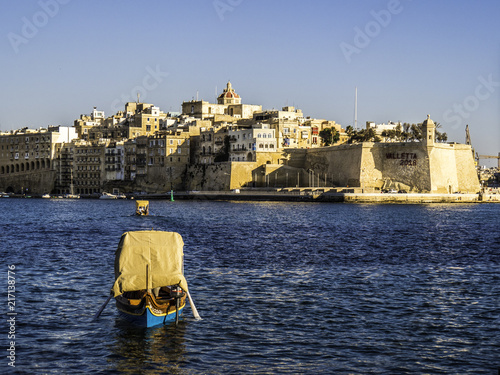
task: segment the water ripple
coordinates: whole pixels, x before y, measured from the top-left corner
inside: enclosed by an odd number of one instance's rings
[[[140,218],[133,216],[134,201],[11,200],[0,200],[1,211],[0,254],[7,264],[16,264],[16,310],[19,314],[16,329],[17,367],[23,373],[183,374],[256,373],[260,374],[373,373],[495,373],[498,367],[500,308],[500,238],[497,225],[499,205],[366,205],[189,201],[183,202],[151,201],[151,216]],[[114,252],[121,234],[126,231],[152,229],[178,231],[185,240],[186,273],[191,292],[203,320],[195,321],[188,310],[179,325],[147,329],[132,328],[120,320],[111,302],[97,322],[91,322],[91,318],[106,298],[113,281]]]

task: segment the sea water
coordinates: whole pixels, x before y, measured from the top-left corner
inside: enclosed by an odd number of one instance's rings
[[[224,374],[411,373],[449,373],[494,374],[500,367],[500,241],[498,204],[394,205],[188,201],[150,201],[150,216],[136,217],[134,200],[0,199],[0,233],[2,265],[4,318],[0,371],[36,374],[100,373],[105,374]],[[185,272],[193,300],[203,320],[194,320],[188,306],[179,326],[171,325],[148,329],[131,327],[119,318],[112,299],[96,322],[91,319],[107,298],[113,282],[114,253],[123,231],[152,229],[180,232],[185,242]]]

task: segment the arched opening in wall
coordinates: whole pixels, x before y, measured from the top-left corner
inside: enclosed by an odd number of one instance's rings
[[[37,170],[40,169],[40,161],[36,161],[36,168]]]
[[[206,151],[205,146],[203,146],[202,149],[202,155],[205,155]]]
[[[35,169],[35,164],[32,160],[31,165],[31,170]]]
[[[16,172],[17,172],[21,171],[19,169],[19,164],[16,164]]]
[[[234,114],[234,110],[232,107],[230,110],[230,115],[233,116]]]
[[[210,155],[212,151],[211,148],[211,146],[209,146],[208,149],[208,154]]]
[[[20,167],[20,171],[23,172],[24,172],[25,168],[25,166],[23,162]]]
[[[248,160],[246,161],[252,161],[252,154],[250,151],[247,155],[246,159]]]
[[[5,174],[5,168],[3,165],[1,168],[1,174]]]
[[[10,187],[7,187],[6,192],[7,193],[14,193],[14,190],[12,186],[8,186]]]
[[[30,163],[28,162],[26,162],[26,171],[29,171],[30,169]]]
[[[50,160],[48,159],[46,163],[46,168],[50,168]]]
[[[14,173],[15,172],[15,168],[14,165],[11,165],[10,169],[10,173]]]

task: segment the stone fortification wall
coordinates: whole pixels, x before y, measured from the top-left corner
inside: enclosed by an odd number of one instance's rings
[[[364,187],[379,189],[389,189],[404,190],[418,192],[430,192],[431,188],[430,182],[429,161],[426,147],[419,143],[411,142],[413,143],[365,143],[363,149],[362,182]]]
[[[456,154],[453,149],[453,145],[446,144],[432,147],[429,151],[431,186],[431,191],[435,193],[451,193],[459,191],[459,184],[457,172],[456,158]]]
[[[186,190],[211,191],[225,191],[244,188],[270,188],[290,186],[308,186],[308,176],[305,170],[301,168],[296,168],[280,164],[261,164],[257,162],[232,162],[207,165],[200,164],[189,167],[186,176],[185,186]]]
[[[326,173],[327,179],[333,186],[340,186],[359,187],[361,178],[362,144],[355,144],[353,145],[345,145],[320,148],[308,149],[303,168],[311,171],[315,175],[324,176]],[[295,162],[290,164],[296,167],[301,166]],[[291,152],[291,159],[293,159],[295,152]]]
[[[288,164],[297,168],[302,168],[320,176],[326,175],[334,186],[362,187],[367,192],[374,190],[387,189],[406,190],[410,192],[435,193],[445,193],[464,192],[475,193],[479,191],[479,184],[473,161],[473,157],[470,146],[457,144],[439,144],[429,147],[417,142],[397,143],[366,143],[360,144],[346,145],[304,150],[288,151],[289,159]]]
[[[231,163],[218,163],[213,165],[203,164],[198,164],[188,167],[185,178],[185,190],[191,191],[195,190],[200,191],[223,190],[229,190],[230,186],[231,168]]]
[[[54,171],[46,170],[46,171],[23,173],[18,173],[7,176],[0,177],[0,191],[9,192],[20,193],[23,188],[26,194],[40,194],[51,193],[54,187],[56,178],[56,172]]]
[[[148,171],[146,176],[137,177],[135,183],[135,190],[140,190],[149,193],[162,193],[170,191],[171,189],[176,190],[184,190],[184,186],[186,173],[186,167],[182,165],[178,166],[173,166],[169,167],[161,166],[148,166]]]

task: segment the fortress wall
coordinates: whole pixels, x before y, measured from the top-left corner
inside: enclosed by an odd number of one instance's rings
[[[56,177],[56,171],[46,170],[44,171],[36,172],[32,171],[24,173],[14,173],[10,175],[3,175],[0,179],[0,191],[6,191],[11,189],[16,193],[20,192],[23,188],[29,194],[43,194],[52,192],[54,188]]]
[[[161,166],[148,166],[148,172],[146,176],[141,176],[136,178],[135,185],[136,185],[135,190],[141,190],[150,193],[164,193],[170,191],[171,189],[178,190],[183,189],[186,166],[173,166],[169,167]]]
[[[444,194],[447,193],[453,193],[459,190],[457,175],[457,168],[455,154],[454,145],[444,144],[442,145],[436,145],[429,150],[430,167],[431,177],[431,192]]]
[[[232,163],[220,163],[216,164],[196,164],[188,167],[185,178],[185,182],[184,185],[185,189],[190,191],[195,190],[205,191],[218,190],[220,191],[229,190],[230,186],[231,168]]]
[[[425,147],[419,143],[365,143],[363,158],[367,160],[364,164],[363,177],[364,175],[363,184],[364,187],[404,190],[416,192],[430,192],[430,181],[429,160],[427,156],[427,151]]]
[[[460,144],[455,145],[455,157],[457,173],[458,187],[458,191],[463,192],[476,193],[480,191],[480,185],[477,173],[474,162],[474,157],[471,146]]]
[[[328,180],[332,182],[334,186],[340,186],[359,187],[361,175],[362,144],[354,144],[352,145],[345,145],[325,147],[323,148],[308,149],[303,168],[307,169],[311,169],[317,174],[322,175],[326,173],[328,176]]]
[[[287,151],[290,157],[287,165],[306,170],[312,170],[316,176],[328,174],[328,180],[337,186],[362,187],[365,191],[394,188],[394,189],[425,193],[477,192],[479,187],[470,146],[457,144],[437,144],[432,147],[428,147],[419,142],[383,143],[372,143],[366,142],[361,144],[333,146],[325,148]]]
[[[258,167],[258,163],[254,162],[230,162],[230,170],[231,176],[230,183],[228,187],[230,189],[238,189],[242,187],[249,187],[253,185],[253,179],[258,178],[262,175],[261,170],[257,171]],[[259,168],[263,171],[263,167]]]

